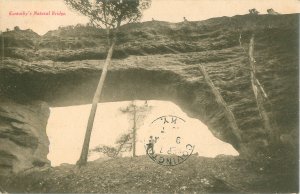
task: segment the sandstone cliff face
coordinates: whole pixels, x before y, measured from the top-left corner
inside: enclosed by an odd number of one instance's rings
[[[46,126],[49,115],[49,108],[45,102],[34,102],[23,104],[18,103],[8,99],[0,98],[0,175],[5,175],[18,172],[24,170],[37,166],[42,166],[46,164],[51,164],[47,158],[49,142],[46,132]]]
[[[180,106],[189,116],[199,119],[206,124],[217,137],[232,144],[242,154],[252,154],[269,145],[268,132],[263,128],[251,86],[249,61],[247,53],[251,34],[255,32],[255,48],[254,53],[256,61],[258,77],[270,99],[273,107],[268,107],[268,112],[273,114],[280,130],[280,138],[283,143],[298,147],[298,141],[298,14],[273,16],[269,15],[255,16],[241,16],[217,18],[204,21],[173,24],[165,22],[149,22],[124,26],[120,35],[119,43],[105,83],[102,101],[115,101],[141,99],[169,100]],[[48,32],[44,37],[28,36],[26,44],[14,46],[13,40],[18,39],[18,33],[5,35],[7,48],[5,57],[0,67],[0,88],[1,94],[12,101],[45,101],[51,106],[66,106],[90,103],[99,78],[104,61],[102,60],[105,55],[105,34],[94,29],[80,27]],[[213,82],[236,117],[242,140],[237,140],[221,108],[216,102],[214,96],[205,82],[199,70],[199,63],[204,66]],[[43,134],[38,139],[45,137],[45,123],[39,128]],[[41,116],[30,113],[28,118],[35,120]],[[20,106],[21,111],[25,106]]]

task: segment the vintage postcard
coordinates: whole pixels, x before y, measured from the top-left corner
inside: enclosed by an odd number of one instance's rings
[[[300,1],[295,0],[0,0],[0,189],[0,193],[250,193],[299,193],[299,23]]]

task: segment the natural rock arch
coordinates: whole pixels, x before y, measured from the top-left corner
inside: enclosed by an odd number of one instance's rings
[[[2,99],[7,99],[0,105],[7,109],[1,109],[0,116],[9,121],[7,125],[10,125],[10,131],[16,131],[14,123],[21,123],[24,125],[39,126],[41,129],[36,128],[27,130],[22,126],[19,130],[24,130],[36,141],[40,141],[43,146],[43,152],[38,148],[33,146],[19,145],[10,133],[6,133],[10,142],[17,145],[18,149],[31,150],[33,154],[25,160],[33,162],[31,163],[47,162],[46,156],[49,142],[45,134],[45,129],[49,113],[49,109],[46,104],[51,107],[62,106],[67,106],[91,103],[92,96],[100,74],[102,62],[96,61],[89,60],[85,61],[75,61],[66,63],[43,61],[38,64],[24,62],[20,63],[15,63],[11,66],[7,65],[7,69],[3,71],[1,83],[5,83],[2,87],[3,95]],[[162,58],[158,61],[165,65],[156,65],[157,59],[149,60],[149,57],[129,57],[128,59],[122,60],[115,60],[108,74],[102,98],[102,102],[108,102],[132,100],[136,99],[143,100],[161,100],[172,101],[180,107],[191,117],[199,119],[208,126],[211,131],[220,139],[230,143],[239,151],[241,146],[244,142],[238,141],[233,133],[221,107],[217,104],[211,91],[203,79],[197,65],[185,65],[169,58]],[[25,165],[16,158],[22,155],[14,155],[16,152],[6,149],[1,157],[5,158],[7,154],[13,155],[12,161],[19,161],[14,163],[17,165],[11,167],[14,172],[18,171],[22,169],[30,168],[30,164]],[[29,113],[31,108],[40,107],[40,102],[43,102],[43,108],[38,109],[44,114]],[[28,111],[21,118],[28,118],[24,120],[20,119],[18,115],[25,111]],[[37,160],[34,156],[37,151],[41,160]],[[43,138],[35,133],[36,130],[43,134]],[[7,61],[8,64],[13,61]],[[9,115],[5,114],[10,111]]]
[[[173,102],[183,109],[190,117],[200,119],[219,138],[232,144],[241,154],[250,152],[262,146],[268,145],[267,133],[262,127],[250,82],[247,56],[242,50],[238,42],[239,32],[243,34],[243,44],[247,44],[249,31],[253,23],[257,23],[256,33],[258,44],[256,48],[257,70],[272,103],[274,114],[280,129],[281,138],[297,147],[298,139],[291,141],[287,136],[294,131],[297,137],[298,127],[298,50],[298,15],[275,16],[259,16],[255,18],[248,16],[237,16],[230,18],[224,17],[198,22],[192,22],[188,25],[160,22],[160,27],[153,27],[148,23],[135,24],[131,26],[124,26],[124,33],[121,41],[123,45],[116,52],[115,58],[126,58],[121,60],[114,60],[105,84],[102,100],[107,102],[140,99],[168,100]],[[48,107],[77,105],[90,103],[99,77],[103,61],[89,60],[103,58],[104,51],[92,53],[88,49],[97,50],[93,47],[79,52],[67,50],[63,51],[53,51],[36,56],[32,55],[30,48],[20,49],[18,45],[9,47],[5,53],[6,58],[1,60],[0,73],[0,145],[0,170],[16,172],[34,165],[41,165],[46,162],[47,148],[47,138],[42,138],[37,131],[45,134],[45,128],[49,111]],[[199,62],[203,65],[214,83],[236,118],[238,126],[242,132],[241,142],[235,138],[222,110],[215,101],[214,97],[199,71]],[[22,136],[26,134],[39,143],[35,145],[19,143],[17,135]],[[3,148],[3,141],[10,141],[19,151],[12,151],[11,146]],[[16,153],[27,153],[26,158],[29,162],[23,167],[24,159]],[[40,39],[49,40],[56,39],[49,33]],[[145,44],[137,46],[134,41],[137,37]],[[37,153],[41,153],[38,160],[34,157]],[[241,150],[241,145],[245,145],[246,150]],[[55,41],[46,43],[56,45]],[[71,62],[52,62],[58,60]],[[19,39],[15,36],[10,41]],[[37,39],[38,34],[31,37]],[[79,61],[83,57],[88,60]],[[39,144],[44,148],[39,150]],[[136,34],[132,32],[138,30]]]

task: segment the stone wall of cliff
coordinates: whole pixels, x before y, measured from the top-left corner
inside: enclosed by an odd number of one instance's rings
[[[0,97],[0,169],[0,175],[5,175],[18,172],[35,167],[40,167],[51,163],[47,158],[49,142],[46,132],[46,126],[50,111],[47,103],[39,101],[26,102],[26,104],[20,103]]]

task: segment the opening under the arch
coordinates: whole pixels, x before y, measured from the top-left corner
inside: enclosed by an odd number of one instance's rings
[[[136,100],[134,101],[125,101],[119,102],[99,103],[94,123],[90,144],[90,150],[100,146],[105,146],[112,147],[116,146],[116,142],[122,135],[130,133],[133,127],[134,119],[136,122],[136,155],[146,155],[145,144],[145,139],[149,125],[156,118],[166,115],[175,115],[184,119],[187,124],[188,128],[189,137],[195,147],[193,153],[206,157],[214,157],[218,155],[238,155],[238,153],[231,145],[216,138],[209,130],[206,125],[197,119],[193,119],[189,117],[174,103],[167,101],[157,101],[153,100],[145,101]],[[78,105],[80,106],[59,107],[51,108],[50,116],[47,127],[47,132],[50,142],[48,158],[51,162],[52,166],[57,166],[63,163],[75,164],[80,155],[91,105]],[[99,159],[102,160],[108,156],[100,152],[95,152],[91,151],[88,160],[91,161]],[[132,148],[130,149],[124,149],[120,154],[121,157],[132,156]],[[136,115],[130,109],[134,103]]]

